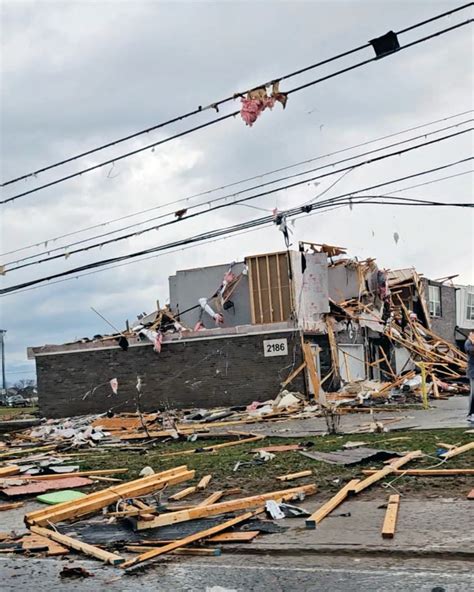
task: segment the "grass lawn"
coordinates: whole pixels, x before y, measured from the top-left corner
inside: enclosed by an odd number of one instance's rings
[[[244,494],[250,495],[315,482],[321,492],[335,492],[349,479],[362,476],[361,468],[382,468],[383,462],[345,467],[312,460],[294,451],[276,453],[275,458],[264,464],[241,468],[234,472],[235,462],[251,460],[254,448],[275,445],[314,442],[313,451],[336,451],[347,441],[364,441],[369,447],[382,448],[403,452],[419,449],[431,456],[410,462],[407,468],[433,468],[441,462],[435,455],[440,442],[460,445],[473,441],[473,434],[466,433],[466,428],[419,431],[398,431],[385,434],[332,435],[302,438],[266,438],[261,441],[218,450],[214,453],[205,452],[167,458],[159,456],[165,453],[221,443],[228,440],[205,440],[194,442],[173,442],[161,443],[145,452],[124,450],[107,450],[98,448],[76,458],[82,469],[129,468],[127,479],[137,478],[140,470],[146,466],[151,466],[156,472],[184,464],[196,471],[196,480],[172,489],[175,491],[194,484],[203,476],[210,473],[213,477],[208,489],[209,493],[225,487],[240,487]],[[409,496],[422,495],[444,495],[465,497],[474,484],[474,476],[436,477],[414,477],[408,476],[397,479],[396,486],[400,492]],[[474,468],[474,452],[470,451],[451,459],[437,468]],[[274,477],[311,468],[314,475],[296,481],[282,483]],[[363,494],[381,494],[380,486],[376,485]],[[385,481],[394,480],[393,476]]]
[[[9,418],[13,419],[18,416],[24,414],[31,414],[36,412],[38,408],[36,407],[23,407],[19,408],[11,407],[0,407],[0,420],[6,420]]]

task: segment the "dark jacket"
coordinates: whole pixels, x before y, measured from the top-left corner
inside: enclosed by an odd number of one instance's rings
[[[468,338],[465,343],[464,348],[465,351],[468,356],[468,360],[467,375],[470,379],[474,379],[474,343],[471,342]]]

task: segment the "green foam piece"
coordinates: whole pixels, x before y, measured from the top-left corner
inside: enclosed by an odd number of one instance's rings
[[[64,502],[73,501],[82,498],[87,494],[74,490],[61,490],[55,492],[39,495],[35,498],[40,502],[52,505]]]

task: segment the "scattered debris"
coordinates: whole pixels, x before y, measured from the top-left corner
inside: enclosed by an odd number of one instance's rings
[[[390,495],[384,520],[382,528],[382,538],[393,538],[395,532],[399,508],[400,499],[400,495],[396,494],[397,495]]]
[[[363,447],[351,448],[344,450],[328,453],[320,452],[312,452],[302,451],[299,453],[314,460],[326,462],[332,464],[344,465],[345,466],[371,461],[384,461],[400,455],[399,453],[392,451]]]
[[[95,575],[80,566],[76,566],[72,567],[64,566],[60,573],[60,577],[64,579],[68,578],[75,579],[90,577],[92,577]]]

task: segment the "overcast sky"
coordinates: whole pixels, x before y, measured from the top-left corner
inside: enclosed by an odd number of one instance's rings
[[[355,47],[391,30],[396,31],[462,3],[421,0],[277,2],[190,2],[128,1],[37,2],[1,0],[1,180],[6,180],[125,135]],[[149,218],[207,199],[202,197],[56,241],[52,238],[178,199],[409,128],[473,109],[473,28],[469,25],[290,96],[285,111],[278,103],[249,129],[238,116],[164,145],[3,206],[1,234],[2,254],[44,240],[48,245],[0,257],[0,264],[142,221],[145,229]],[[111,330],[90,308],[94,307],[119,327],[168,299],[168,277],[177,270],[239,260],[250,254],[280,250],[285,245],[275,225],[257,231],[1,298],[2,328],[7,329],[7,380],[32,377],[35,363],[26,361],[26,347],[65,342]],[[383,268],[415,267],[431,279],[459,272],[459,283],[473,283],[473,217],[468,209],[417,208],[365,205],[299,219],[293,228],[293,241],[304,240],[342,245],[357,257],[374,256]],[[331,177],[250,202],[253,207],[234,206],[96,250],[6,274],[1,283],[7,286],[246,220],[308,201],[327,189],[339,176]],[[344,176],[324,197],[334,196],[466,158],[472,154],[472,134],[465,135],[357,169]],[[214,118],[209,111],[82,160],[82,166],[90,166]],[[414,189],[400,195],[460,202],[472,200],[472,173]],[[472,118],[472,113],[316,162],[315,167]],[[372,48],[282,83],[283,91],[373,56]],[[78,170],[78,162],[2,189],[3,198]],[[473,16],[472,12],[464,11],[399,37],[402,45]],[[473,169],[472,162],[386,187],[385,192]],[[273,176],[209,195],[208,200],[277,177]],[[432,136],[428,140],[471,127],[472,122]],[[221,115],[239,109],[239,101],[222,107]],[[312,168],[308,165],[290,170],[287,174]]]

